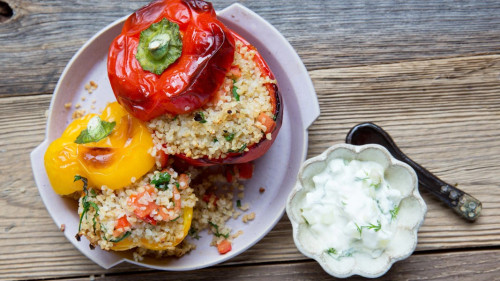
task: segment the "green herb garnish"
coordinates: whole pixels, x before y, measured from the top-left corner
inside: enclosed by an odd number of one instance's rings
[[[225,134],[224,135],[224,139],[225,137],[226,141],[232,141],[234,139],[235,133],[227,133]]]
[[[330,248],[326,250],[326,254],[327,253],[330,255],[336,255],[337,253],[336,249],[332,248]]]
[[[359,226],[356,222],[355,225],[360,236],[361,238],[363,228],[375,230],[373,231],[377,232],[381,230],[381,223],[378,219],[377,222],[379,224],[375,225],[370,223],[369,225],[365,226]]]
[[[358,227],[360,226],[356,223],[354,223],[361,238],[362,232],[362,227]]]
[[[96,117],[91,118],[88,123],[87,128],[81,131],[79,135],[75,141],[75,143],[79,144],[83,144],[93,142],[97,142],[102,139],[108,136],[112,131],[116,124],[116,122],[109,122],[101,120],[99,116],[94,116]]]
[[[218,140],[217,138],[213,138],[213,142],[215,143],[219,141]]]
[[[237,207],[240,208],[241,206],[241,202],[242,201],[238,200],[236,202]]]
[[[399,206],[395,206],[393,210],[390,210],[391,218],[393,221],[396,218],[399,212],[400,208]]]
[[[240,97],[238,93],[237,94],[237,89],[239,89],[235,86],[234,85],[236,82],[237,81],[233,79],[233,81],[232,94],[236,101],[240,101]]]
[[[306,218],[302,215],[302,217],[307,225],[311,225],[310,224]]]
[[[188,232],[189,235],[195,239],[198,240],[201,238],[198,234],[197,230],[196,229],[191,227]]]
[[[154,184],[156,188],[160,190],[164,190],[168,189],[168,185],[171,179],[171,175],[167,172],[159,172],[161,173],[154,174],[152,180],[151,179],[151,184]]]
[[[117,243],[123,240],[131,235],[131,232],[129,231],[128,230],[125,234],[118,238],[114,239],[109,239],[108,241],[110,242]]]
[[[218,225],[213,223],[214,222],[209,221],[209,224],[213,227],[214,227],[216,231],[215,230],[214,235],[217,237],[221,237],[221,236],[227,239],[229,237],[229,233],[225,234],[220,233],[219,231],[219,227]]]
[[[81,230],[81,226],[83,219],[84,216],[87,217],[87,214],[91,206],[92,207],[93,207],[96,213],[95,214],[93,218],[93,222],[94,232],[95,234],[96,228],[96,222],[95,218],[99,213],[99,208],[96,203],[88,201],[89,194],[88,187],[87,189],[88,182],[87,178],[83,177],[79,175],[75,175],[74,178],[74,182],[79,181],[77,180],[82,180],[83,184],[83,187],[84,195],[82,199],[82,205],[83,209],[81,214],[80,217],[78,231],[79,233]]]
[[[376,232],[380,231],[381,227],[381,223],[378,219],[377,224],[377,225],[370,224],[367,226],[361,226],[368,229],[372,229]]]
[[[247,144],[244,144],[238,151],[240,153],[244,152],[245,148],[246,150]]]

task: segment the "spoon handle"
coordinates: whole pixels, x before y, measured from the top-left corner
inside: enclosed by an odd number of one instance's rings
[[[423,167],[418,164],[405,155],[398,147],[387,132],[380,127],[372,123],[362,123],[353,127],[346,136],[346,143],[356,145],[371,144],[378,144],[383,146],[397,159],[408,164],[416,171],[420,186],[429,191],[465,219],[469,221],[475,221],[480,214],[482,207],[482,203],[477,199],[465,192],[443,181]]]

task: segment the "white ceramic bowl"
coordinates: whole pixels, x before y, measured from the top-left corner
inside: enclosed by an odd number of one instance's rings
[[[299,251],[308,257],[315,259],[329,275],[341,278],[357,275],[373,278],[378,277],[386,273],[394,262],[405,259],[413,253],[417,244],[417,232],[424,220],[427,208],[418,191],[418,181],[415,171],[408,165],[392,157],[390,153],[382,146],[374,144],[359,146],[347,144],[337,144],[328,149],[320,155],[307,160],[300,169],[297,182],[288,199],[286,209],[289,218],[292,224],[294,241]],[[318,252],[307,246],[312,234],[308,231],[309,227],[300,213],[299,203],[307,193],[315,188],[312,177],[324,170],[330,159],[339,159],[369,161],[374,161],[382,165],[385,169],[385,180],[389,182],[390,186],[399,190],[403,197],[400,206],[397,222],[397,230],[381,256],[374,258],[369,258],[365,255],[353,255],[349,263],[341,262],[342,258],[336,260],[328,257],[325,251]]]
[[[109,252],[98,249],[90,250],[88,241],[83,237],[81,242],[76,241],[75,237],[78,227],[77,203],[73,200],[59,196],[52,189],[44,168],[43,157],[50,142],[59,137],[71,120],[71,111],[65,109],[64,104],[70,102],[74,104],[80,103],[87,112],[97,112],[110,102],[115,100],[108,80],[106,64],[108,48],[113,39],[120,33],[125,18],[120,19],[103,29],[92,38],[76,53],[63,72],[55,89],[51,104],[45,139],[31,154],[31,161],[35,180],[44,204],[58,227],[62,224],[66,225],[64,234],[71,243],[90,259],[104,268],[109,268],[124,261],[155,269],[178,271],[198,269],[223,262],[243,252],[264,237],[282,217],[286,202],[286,196],[293,187],[297,173],[307,153],[307,129],[319,115],[319,106],[311,80],[303,63],[286,39],[271,25],[255,13],[239,4],[234,4],[218,12],[219,19],[246,39],[258,49],[275,75],[283,97],[284,109],[283,123],[279,135],[270,150],[255,162],[254,177],[245,183],[246,189],[244,203],[250,203],[251,207],[250,212],[256,212],[256,219],[248,224],[238,220],[230,220],[227,224],[235,230],[243,230],[243,234],[234,240],[232,252],[220,256],[215,247],[209,246],[212,236],[205,232],[200,240],[193,240],[197,248],[181,258],[146,258],[140,262],[134,261],[131,251],[123,252]],[[98,87],[90,96],[85,90],[83,86],[92,80],[98,83]],[[266,187],[265,193],[260,194],[258,190],[262,186]],[[92,109],[92,99],[96,99],[96,109]],[[84,102],[81,97],[87,97]]]

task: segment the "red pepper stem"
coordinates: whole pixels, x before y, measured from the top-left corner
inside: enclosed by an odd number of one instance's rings
[[[148,49],[150,53],[155,59],[159,59],[163,57],[167,54],[168,49],[171,38],[168,34],[158,34],[152,39],[148,45]]]

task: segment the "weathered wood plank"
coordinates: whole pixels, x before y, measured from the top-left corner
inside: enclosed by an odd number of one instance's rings
[[[321,116],[310,129],[309,157],[318,154],[332,144],[342,142],[349,128],[360,122],[374,121],[388,130],[403,150],[412,158],[451,183],[458,182],[460,187],[482,200],[484,205],[482,217],[474,224],[465,223],[428,194],[423,192],[429,211],[419,234],[418,251],[442,249],[446,250],[473,247],[498,247],[500,243],[500,194],[497,172],[500,168],[496,155],[500,152],[500,82],[498,75],[500,68],[500,55],[483,56],[398,63],[392,64],[311,71],[311,75],[317,90],[322,112]],[[121,265],[108,271],[103,270],[80,254],[64,237],[45,210],[32,179],[29,161],[29,152],[44,139],[45,121],[44,114],[49,105],[51,95],[0,98],[0,206],[0,275],[9,278],[45,278],[109,273],[134,272],[141,269],[128,265]],[[234,265],[300,261],[306,260],[294,247],[290,225],[286,216],[263,240],[243,254],[229,261],[225,265]],[[408,270],[396,268],[397,276],[406,276]]]
[[[500,272],[498,265],[500,261],[500,251],[495,249],[490,251],[480,251],[414,255],[406,260],[396,263],[389,272],[377,280],[465,280],[486,281],[499,280]],[[285,264],[270,264],[227,266],[219,266],[201,270],[184,272],[168,272],[168,279],[197,280],[205,280],[209,279],[220,280],[228,279],[233,280],[329,280],[333,278],[325,273],[317,263],[311,260]],[[162,280],[166,278],[164,273],[154,272],[144,272],[146,273],[94,276],[94,280]],[[348,280],[366,280],[366,278],[355,276]],[[88,280],[89,276],[71,280]]]
[[[370,2],[360,0],[350,1],[321,1],[279,0],[271,2],[264,0],[244,0],[240,2],[255,11],[281,31],[301,56],[309,70],[364,65],[399,61],[438,58],[460,55],[482,54],[500,51],[500,2],[494,0],[480,1],[415,1],[403,1],[389,0]],[[0,23],[0,74],[0,96],[51,93],[64,67],[71,57],[86,40],[108,24],[149,2],[141,0],[127,1],[112,0],[108,1],[67,1],[53,0],[43,1],[25,0],[9,0],[15,14],[10,20]],[[216,0],[213,5],[220,10],[233,3],[233,0]]]

